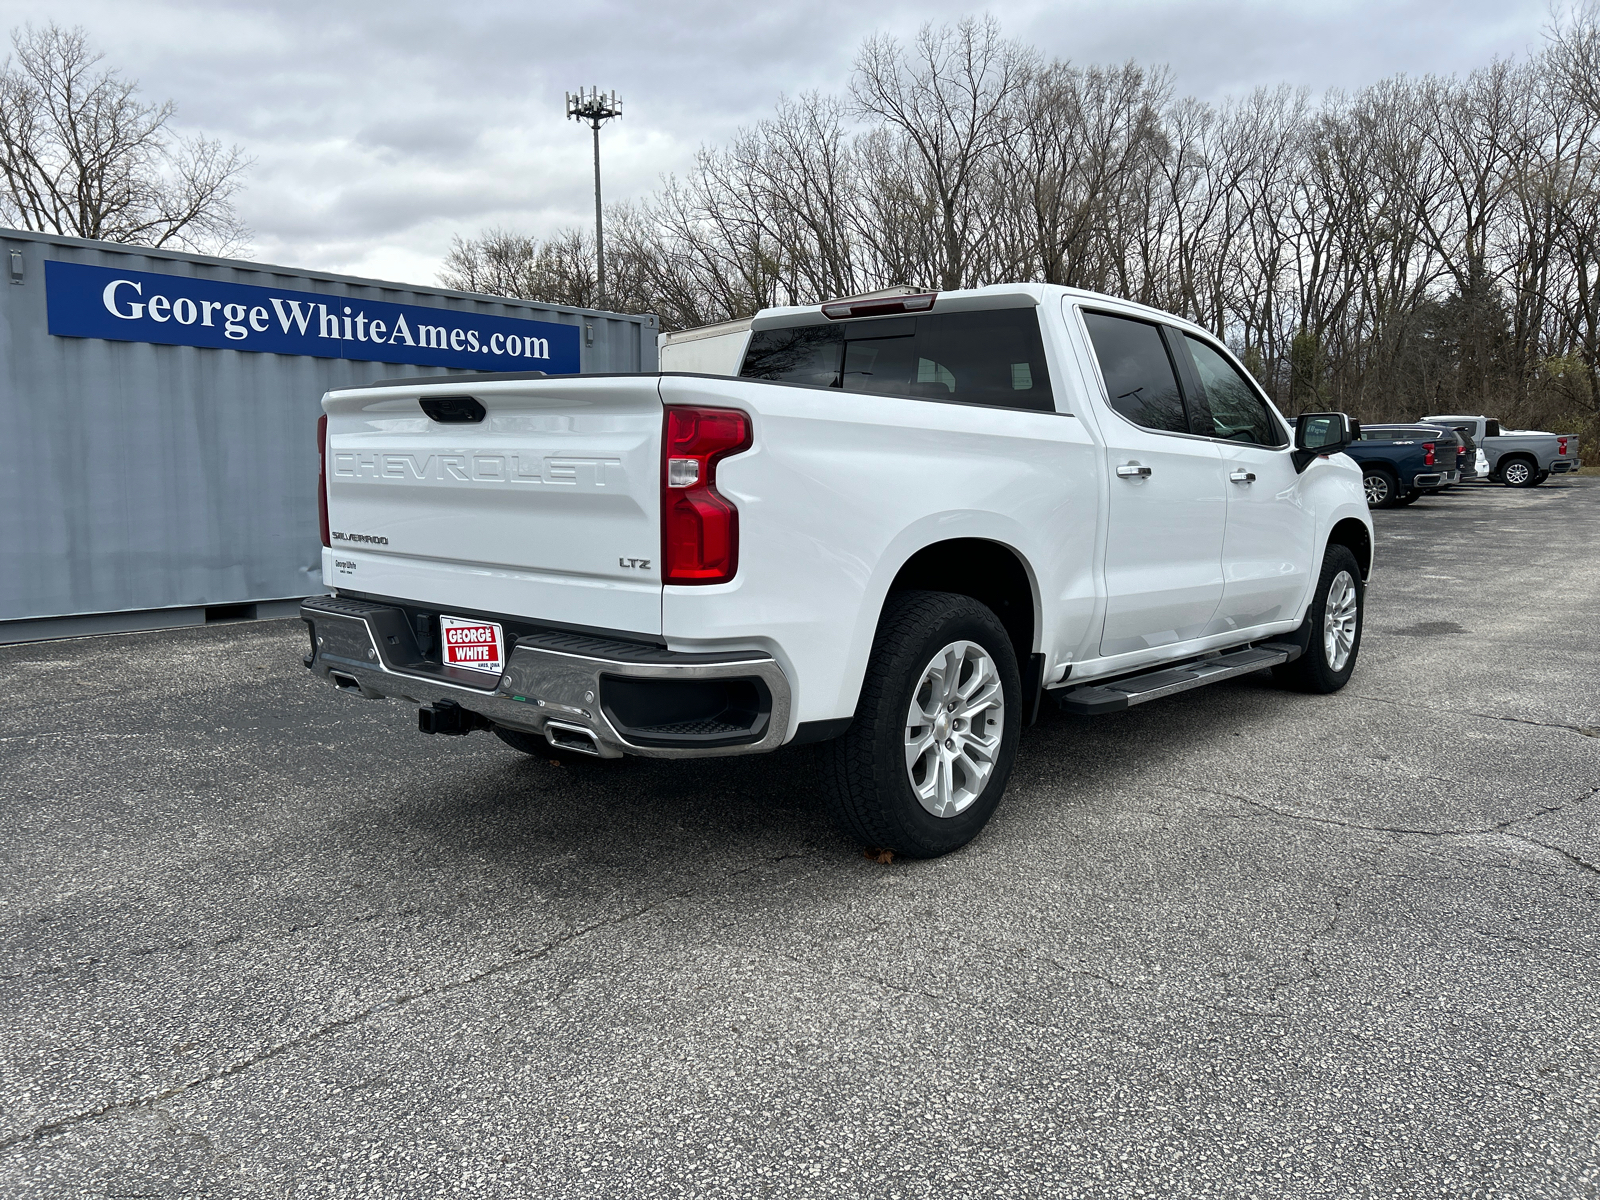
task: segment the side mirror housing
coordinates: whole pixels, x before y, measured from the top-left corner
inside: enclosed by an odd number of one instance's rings
[[[1293,460],[1297,472],[1303,472],[1314,458],[1340,453],[1359,437],[1360,425],[1342,412],[1302,413],[1296,420]]]

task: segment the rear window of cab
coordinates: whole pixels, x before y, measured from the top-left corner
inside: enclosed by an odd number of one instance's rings
[[[851,392],[891,395],[1045,412],[1055,409],[1036,308],[1021,308],[896,316],[756,330],[752,332],[740,372],[740,377],[839,389]]]

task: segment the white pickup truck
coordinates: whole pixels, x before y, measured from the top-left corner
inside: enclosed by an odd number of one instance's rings
[[[1019,741],[1046,691],[1072,713],[1104,713],[1270,666],[1296,687],[1328,693],[1344,685],[1356,662],[1373,537],[1359,469],[1340,451],[1352,434],[1344,414],[1305,414],[1291,429],[1223,346],[1199,327],[1139,305],[1050,285],[1014,285],[765,311],[755,318],[739,377],[675,374],[463,377],[397,380],[326,394],[321,428],[324,581],[335,594],[305,601],[313,671],[354,695],[412,701],[426,733],[490,730],[516,749],[545,756],[728,756],[820,741],[820,779],[842,826],[867,844],[915,857],[946,853],[974,837],[999,804]]]

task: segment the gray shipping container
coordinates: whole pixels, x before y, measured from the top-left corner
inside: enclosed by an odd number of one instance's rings
[[[349,302],[419,306],[504,329],[504,317],[576,327],[580,372],[655,371],[657,318],[582,310],[72,238],[0,230],[0,540],[0,642],[200,623],[212,619],[288,614],[297,598],[321,592],[315,425],[324,391],[383,378],[478,374],[431,365],[52,334],[46,295],[46,261],[176,277],[174,289],[241,284],[330,298],[323,320]],[[121,315],[112,304],[145,299],[129,283],[89,317],[114,326]],[[199,330],[195,313],[222,323],[222,308],[182,300],[175,316]],[[52,288],[71,271],[93,284],[95,272],[53,266]]]

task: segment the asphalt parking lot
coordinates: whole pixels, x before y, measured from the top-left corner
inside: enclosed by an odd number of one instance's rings
[[[833,832],[816,808],[806,750],[757,759],[553,767],[482,735],[423,738],[407,706],[357,701],[314,683],[300,665],[304,626],[290,620],[0,648],[0,849],[1,854],[0,1194],[38,1196],[1364,1196],[1581,1197],[1600,1187],[1600,479],[1577,478],[1526,491],[1469,487],[1378,515],[1379,544],[1361,661],[1344,694],[1303,697],[1255,676],[1093,721],[1049,713],[1027,736],[1007,800],[981,840],[946,860],[879,865]]]

